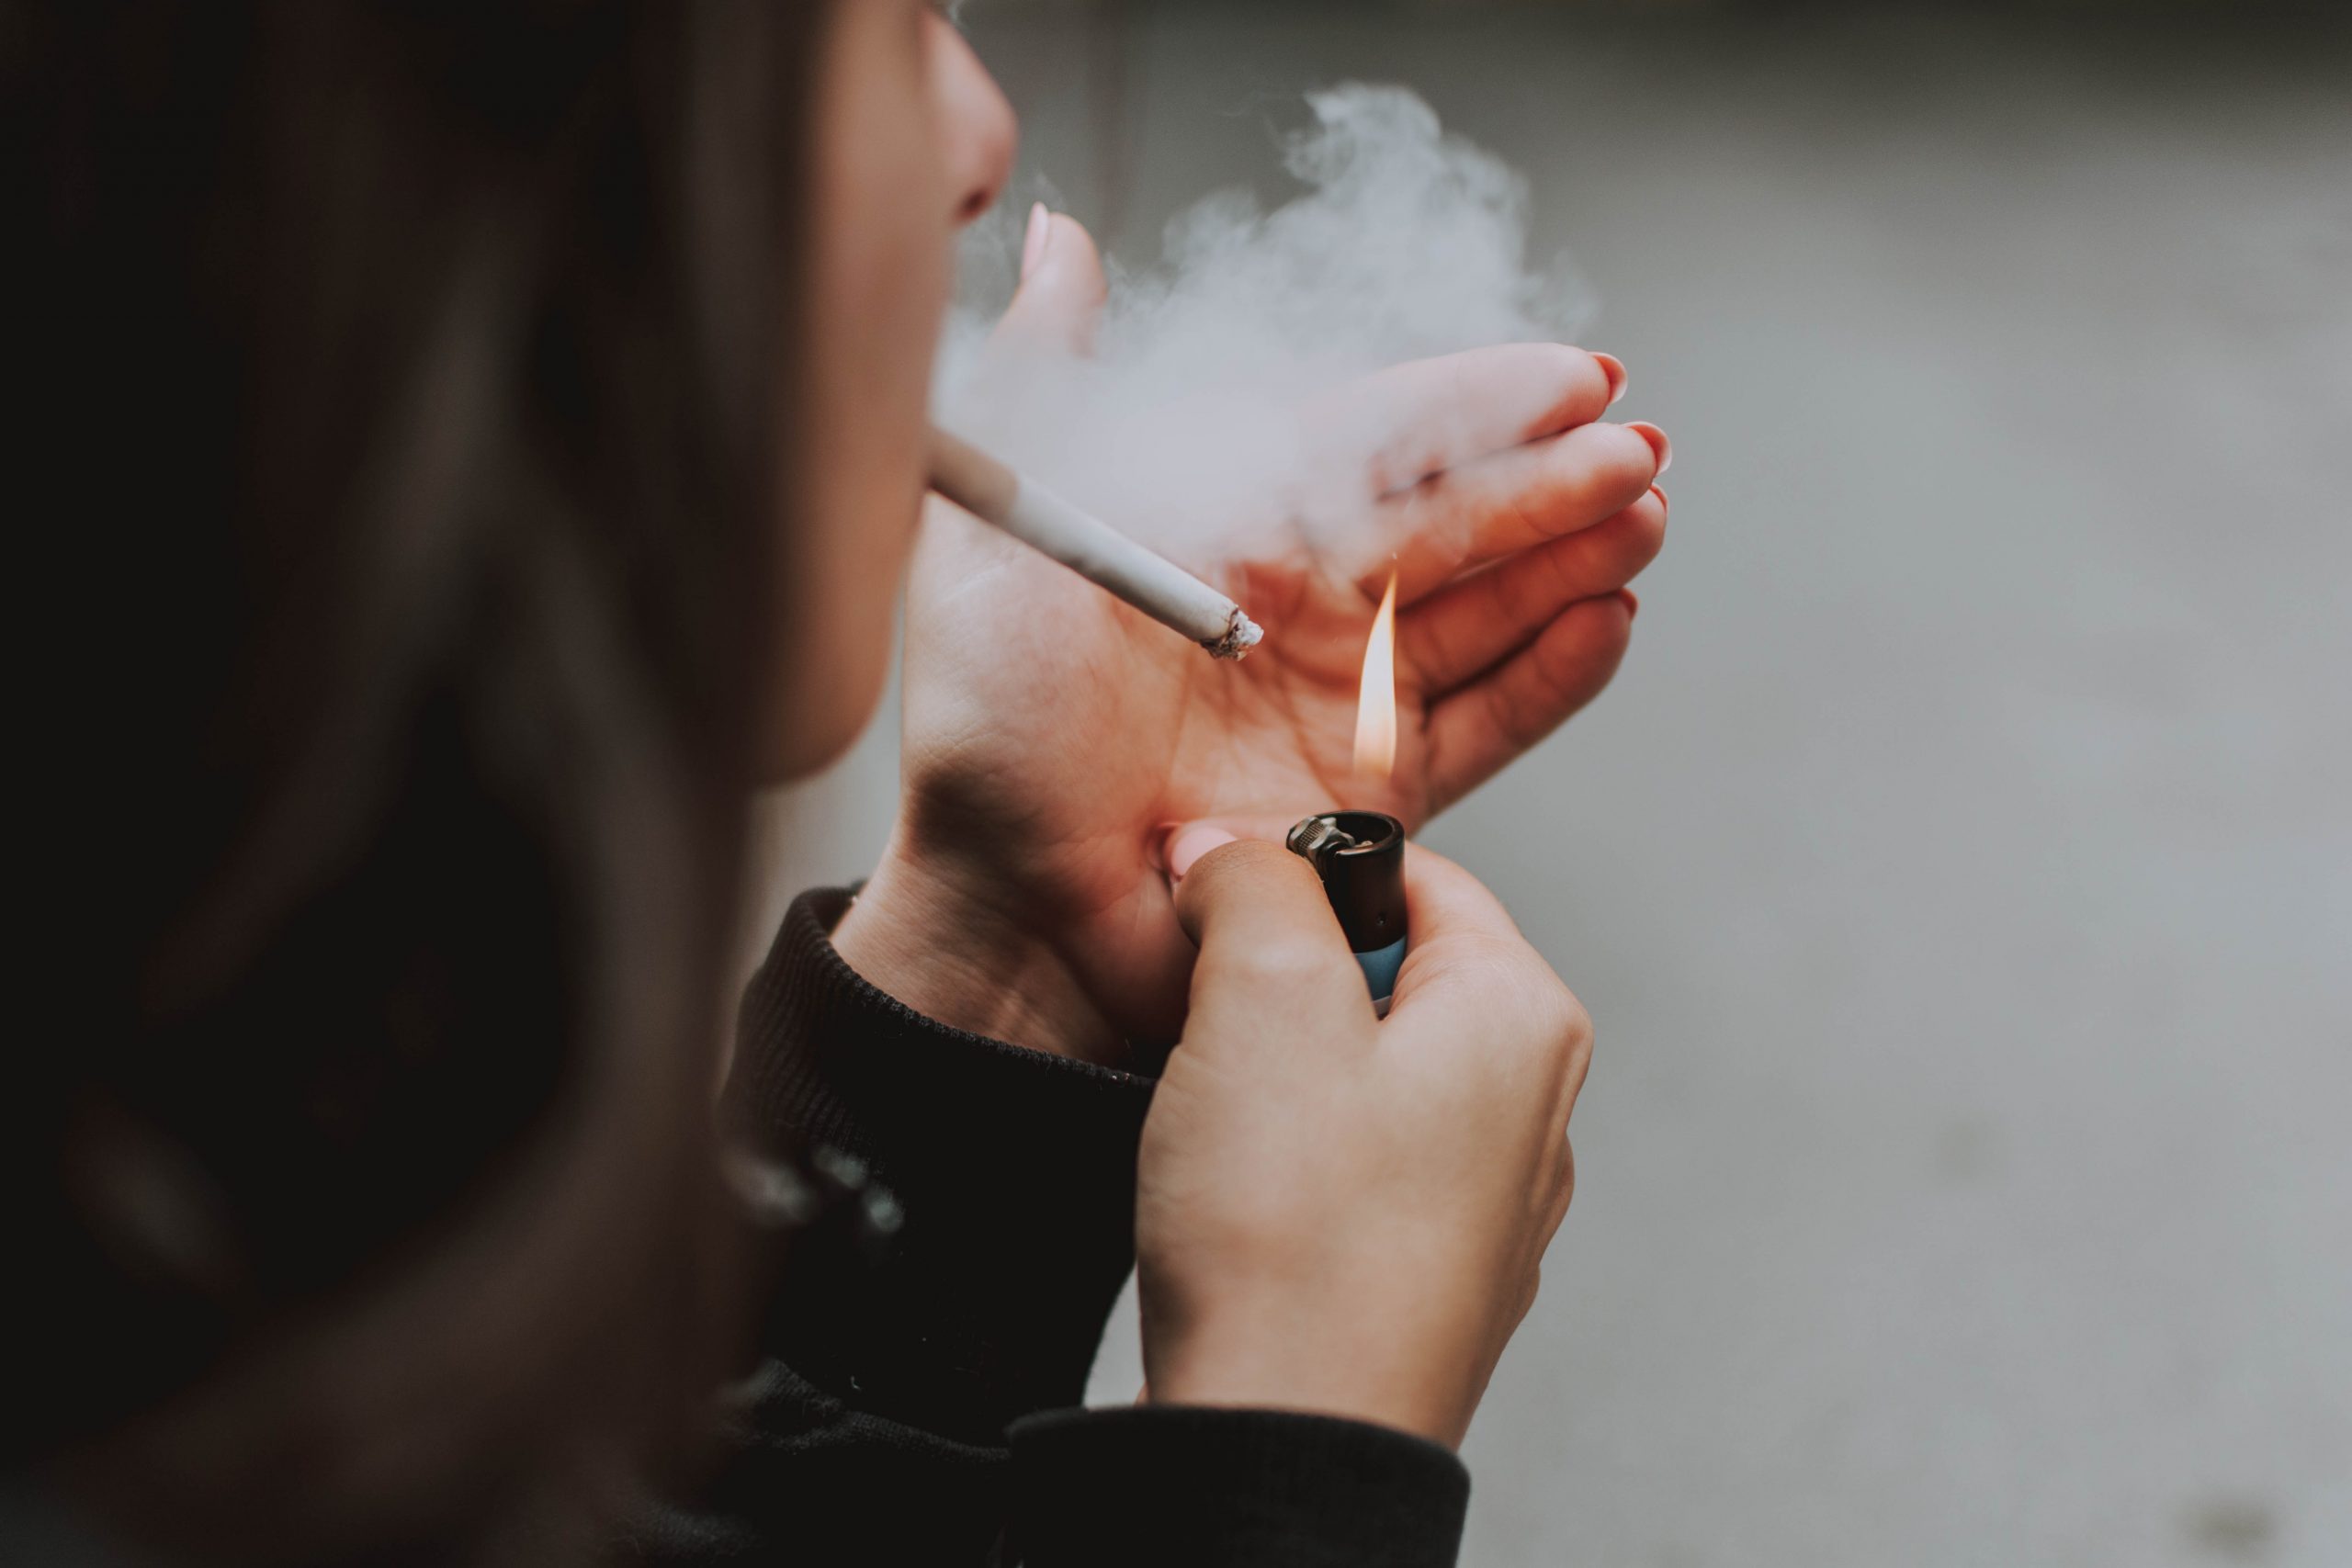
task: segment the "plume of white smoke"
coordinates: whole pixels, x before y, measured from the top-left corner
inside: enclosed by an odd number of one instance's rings
[[[1528,267],[1526,182],[1492,155],[1443,130],[1428,104],[1404,88],[1353,85],[1309,95],[1313,123],[1285,141],[1283,161],[1303,191],[1271,212],[1240,190],[1209,196],[1169,225],[1162,264],[1140,272],[1110,265],[1111,293],[1092,359],[1007,360],[983,350],[995,310],[961,310],[951,327],[940,383],[944,418],[1117,525],[1181,557],[1201,553],[1232,532],[1285,520],[1340,526],[1362,504],[1361,474],[1324,471],[1347,441],[1305,440],[1295,416],[1317,392],[1385,366],[1488,344],[1568,339],[1589,313],[1589,295],[1565,255],[1541,273]],[[1001,225],[967,254],[967,273],[994,271],[1009,293],[1008,226]]]

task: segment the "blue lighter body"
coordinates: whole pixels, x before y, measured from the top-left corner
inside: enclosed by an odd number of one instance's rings
[[[1379,1016],[1385,1018],[1392,1002],[1397,976],[1407,954],[1408,943],[1407,938],[1399,937],[1395,942],[1375,952],[1355,953],[1355,958],[1366,979]]]

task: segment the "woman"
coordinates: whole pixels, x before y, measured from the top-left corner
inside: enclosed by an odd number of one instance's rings
[[[1662,435],[1597,420],[1623,380],[1608,359],[1533,345],[1404,368],[1343,394],[1368,504],[1356,556],[1274,546],[1225,566],[1275,636],[1233,672],[944,510],[918,533],[928,384],[954,231],[995,202],[1012,156],[1011,115],[955,31],[917,0],[831,5],[180,6],[9,5],[4,71],[23,255],[20,493],[46,498],[22,571],[43,807],[19,883],[43,930],[23,967],[29,1015],[74,1021],[21,1062],[6,1113],[21,1287],[0,1541],[26,1561],[179,1561],[1448,1562],[1467,1490],[1457,1444],[1568,1200],[1567,1121],[1590,1041],[1582,1011],[1474,881],[1426,852],[1408,864],[1416,950],[1381,1023],[1305,863],[1252,835],[1336,797],[1370,583],[1400,561],[1403,750],[1388,807],[1418,822],[1537,739],[1606,683],[1664,525]],[[910,554],[904,811],[865,891],[804,897],[744,1000],[719,1134],[708,1115],[748,790],[823,766],[870,716]],[[1006,333],[1050,349],[1082,343],[1102,277],[1082,230],[1041,218]],[[1133,1410],[1074,1410],[1109,1302],[1140,1261],[1148,1393]],[[1155,1080],[1127,1040],[1179,1041]]]

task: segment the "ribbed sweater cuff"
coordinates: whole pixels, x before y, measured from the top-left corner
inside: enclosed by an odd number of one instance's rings
[[[1014,1506],[1024,1568],[1068,1568],[1114,1562],[1127,1568],[1445,1568],[1455,1562],[1469,1494],[1469,1474],[1452,1451],[1391,1428],[1326,1416],[1272,1411],[1148,1406],[1114,1410],[1051,1412],[1012,1427]]]
[[[1023,1413],[1077,1403],[1111,1306],[1132,1265],[1136,1155],[1152,1080],[968,1033],[928,1020],[866,983],[839,956],[829,936],[851,897],[840,890],[805,894],[791,906],[767,959],[745,992],[726,1106],[730,1125],[767,1150],[831,1148],[856,1157],[898,1201],[905,1219],[887,1260],[872,1269],[786,1262],[769,1352],[851,1405],[956,1437],[992,1438]]]

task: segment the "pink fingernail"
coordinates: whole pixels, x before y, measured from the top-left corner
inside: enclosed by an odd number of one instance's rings
[[[1171,839],[1186,825],[1180,821],[1164,821],[1151,829],[1147,839],[1146,852],[1148,864],[1164,875],[1168,873],[1168,852]]]
[[[1625,427],[1641,434],[1653,448],[1657,457],[1656,474],[1662,476],[1671,467],[1672,452],[1670,443],[1665,432],[1654,424],[1645,422],[1632,422]]]
[[[1619,595],[1625,604],[1629,622],[1637,616],[1641,603],[1635,592],[1628,587],[1618,590]]]
[[[1195,824],[1178,830],[1168,841],[1166,854],[1168,872],[1171,881],[1180,881],[1202,857],[1216,848],[1236,841],[1235,835],[1210,825]]]
[[[1628,388],[1628,374],[1623,363],[1611,355],[1595,352],[1591,355],[1601,367],[1608,378],[1611,390],[1607,404],[1612,406],[1623,399]]]
[[[1026,281],[1043,259],[1051,239],[1051,218],[1046,205],[1040,201],[1034,205],[1027,223],[1021,265],[1021,277]]]
[[[1657,498],[1663,511],[1670,516],[1670,502],[1668,494],[1662,487],[1654,483],[1649,489],[1651,494]]]

